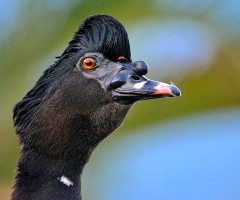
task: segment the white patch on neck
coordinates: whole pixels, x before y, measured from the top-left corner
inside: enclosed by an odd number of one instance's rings
[[[68,186],[69,186],[73,185],[73,181],[72,183],[67,177],[63,176],[60,178],[58,178],[59,181]]]
[[[146,82],[147,81],[145,81],[138,83],[134,84],[134,86],[132,86],[136,89],[139,89],[143,87]]]

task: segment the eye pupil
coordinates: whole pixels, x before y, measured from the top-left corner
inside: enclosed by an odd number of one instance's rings
[[[91,66],[93,63],[90,61],[86,61],[86,65],[89,66]]]

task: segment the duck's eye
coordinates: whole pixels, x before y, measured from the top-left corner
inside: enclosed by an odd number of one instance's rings
[[[95,67],[96,63],[94,59],[89,57],[87,58],[85,58],[82,63],[82,66],[86,69],[93,69]]]

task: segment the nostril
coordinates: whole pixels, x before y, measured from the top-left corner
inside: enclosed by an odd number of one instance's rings
[[[136,75],[132,75],[131,78],[132,79],[135,81],[139,81],[141,78],[140,77]]]

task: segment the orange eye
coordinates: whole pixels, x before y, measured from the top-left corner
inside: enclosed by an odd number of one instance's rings
[[[83,67],[86,69],[93,69],[95,67],[96,63],[94,59],[89,57],[87,58],[85,58],[82,63]]]

